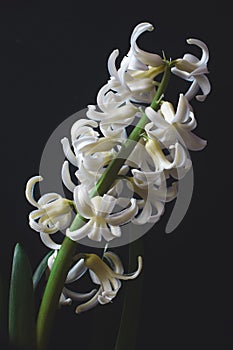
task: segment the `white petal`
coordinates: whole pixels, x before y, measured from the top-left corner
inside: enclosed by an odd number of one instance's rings
[[[199,89],[199,83],[198,85],[196,78],[192,83],[187,92],[185,93],[185,97],[186,97],[188,101],[192,100],[194,96],[196,96],[197,93]]]
[[[210,92],[211,90],[211,86],[207,77],[203,75],[204,76],[200,76],[196,77],[196,80],[203,93],[203,95],[197,95],[196,98],[197,100],[202,102],[203,101],[205,100],[207,96]]]
[[[126,223],[130,221],[136,214],[138,210],[136,202],[136,199],[132,198],[131,201],[131,206],[120,212],[109,215],[106,219],[107,223],[114,226],[118,226]]]
[[[160,113],[155,111],[150,107],[148,107],[145,109],[145,113],[149,119],[153,122],[153,126],[154,125],[158,128],[162,128],[162,129],[167,127],[168,125],[168,123]],[[151,125],[149,126],[152,127],[152,125],[151,123],[147,123]]]
[[[60,296],[59,303],[60,305],[67,306],[67,305],[70,306],[72,304],[72,300],[70,298],[66,298],[66,297],[62,292]]]
[[[98,224],[95,220],[94,217],[91,221],[91,226],[88,233],[88,238],[94,241],[96,241],[100,242],[102,237],[102,234],[105,229],[107,229],[106,225],[103,227],[99,225]]]
[[[56,243],[52,240],[50,235],[46,233],[42,232],[40,232],[40,236],[43,243],[49,248],[53,250],[59,250],[61,248],[61,244],[58,244]]]
[[[115,278],[117,278],[121,280],[128,280],[135,279],[140,273],[142,269],[142,257],[140,256],[138,256],[138,267],[136,271],[134,273],[126,275],[123,275],[115,273],[113,274]]]
[[[204,42],[200,41],[202,40],[194,39],[191,38],[187,40],[188,45],[189,44],[193,44],[201,48],[202,50],[202,56],[200,62],[199,60],[199,65],[206,64],[208,62],[209,58],[209,51],[207,46]]]
[[[177,108],[175,115],[173,119],[173,123],[181,123],[185,122],[189,119],[190,111],[190,110],[187,98],[182,94],[181,93],[179,99],[178,103]]]
[[[87,114],[88,118],[90,118],[96,120],[102,121],[105,123],[121,122],[129,118],[133,118],[138,111],[138,108],[133,105],[134,104],[128,103],[118,108],[111,108],[111,111],[103,113],[104,112],[99,112],[93,109],[88,111]]]
[[[164,102],[163,104],[162,102],[161,109],[160,109],[166,121],[170,124],[174,123],[173,122],[174,116],[175,116],[175,112],[173,106],[170,102]]]
[[[39,206],[45,208],[45,206],[50,204],[51,203],[56,201],[57,200],[62,198],[62,196],[56,193],[46,193],[48,194],[44,194],[38,201]]]
[[[76,186],[71,179],[70,173],[69,170],[69,165],[68,161],[65,161],[63,164],[61,174],[62,180],[64,184],[69,191],[73,192]]]
[[[108,69],[110,76],[112,76],[116,78],[117,80],[118,76],[117,70],[116,67],[116,60],[119,55],[119,49],[118,51],[117,49],[113,51],[109,57],[108,62]]]
[[[110,214],[113,210],[117,202],[117,199],[110,195],[106,194],[105,193],[103,197],[97,196],[91,199],[91,201],[94,205],[95,209],[95,211],[99,216],[99,212],[102,214]]]
[[[148,70],[148,66],[140,61],[139,60],[136,56],[135,57],[133,53],[132,55],[132,50],[130,50],[128,54],[129,58],[130,57],[129,61],[128,70],[133,70],[133,71],[137,70],[144,71]]]
[[[87,270],[87,269],[84,263],[84,259],[80,259],[69,271],[67,275],[67,277],[65,283],[71,283],[82,277],[83,275]]]
[[[151,216],[148,221],[150,223],[156,223],[160,218],[164,211],[164,204],[160,202],[156,201],[156,206],[153,207],[156,207],[157,213]],[[154,202],[153,204],[155,204]]]
[[[137,25],[132,34],[131,39],[131,45],[132,51],[136,58],[143,63],[147,65],[154,66],[152,67],[158,66],[162,64],[162,59],[159,55],[151,53],[149,53],[140,49],[139,48],[136,43],[137,38],[144,32],[147,31],[151,31],[155,28],[149,23],[145,22],[146,23],[141,23]]]
[[[64,154],[67,159],[75,166],[77,167],[78,165],[78,161],[71,149],[69,141],[66,137],[61,140],[61,141],[63,149]]]
[[[107,258],[107,260],[111,260],[110,261],[113,266],[112,268],[115,273],[123,274],[124,272],[123,264],[122,263],[120,259],[117,254],[114,253],[110,251],[108,251],[104,253],[104,258]]]
[[[57,256],[58,250],[55,250],[52,255],[50,255],[47,261],[47,265],[50,270],[52,270],[53,265],[55,260]]]
[[[99,301],[98,303],[98,297],[101,292],[102,292],[102,288],[100,286],[100,288],[92,298],[88,301],[87,302],[80,305],[76,308],[76,313],[78,314],[89,310],[93,308],[97,305],[98,305]]]
[[[138,215],[138,217],[132,219],[132,223],[134,224],[141,225],[148,223],[149,218],[151,217],[152,211],[152,207],[149,201],[150,200],[147,200],[144,205],[142,212]]]
[[[73,145],[76,156],[78,157],[80,152],[86,152],[86,150],[90,147],[97,142],[98,142],[98,137],[90,136],[83,136],[73,141]]]
[[[81,228],[77,229],[78,230],[70,231],[68,228],[66,231],[66,236],[70,238],[70,239],[74,241],[78,241],[83,238],[86,237],[92,228],[92,224],[91,219],[88,223],[84,224]]]
[[[42,181],[44,179],[40,176],[35,176],[28,180],[26,187],[25,193],[26,197],[29,202],[29,203],[38,208],[38,204],[34,198],[33,193],[35,184],[38,182]]]
[[[64,295],[74,301],[84,301],[91,297],[96,293],[96,289],[93,289],[92,291],[85,293],[81,293],[75,292],[70,290],[65,287],[64,286],[63,291]]]
[[[109,225],[111,233],[114,237],[121,237],[121,228],[119,226],[115,226]]]
[[[121,140],[119,139],[101,138],[98,141],[92,144],[87,145],[86,147],[81,150],[84,152],[86,152],[87,155],[98,152],[106,152],[111,151],[118,143],[119,145],[121,144]]]
[[[100,281],[97,276],[93,271],[89,269],[89,272],[92,282],[99,285],[101,284]]]
[[[182,128],[177,128],[178,131],[185,145],[189,150],[196,151],[201,150],[205,148],[207,144],[207,141],[202,139],[193,133],[184,131]]]
[[[91,121],[87,119],[79,119],[81,120],[77,120],[73,125],[71,129],[71,136],[72,144],[81,134],[82,136],[86,134],[85,131],[86,130],[88,131],[88,135],[93,136],[94,136],[99,133],[97,133],[91,129],[93,128],[97,128],[99,124],[94,121]],[[91,132],[91,133],[89,132],[90,130]]]
[[[89,171],[85,168],[83,163],[81,163],[78,170],[75,173],[75,175],[81,183],[83,187],[84,185],[87,189],[88,190],[92,189],[94,185],[98,178],[97,179],[97,174],[90,171]],[[77,199],[78,201],[78,196]]]
[[[86,186],[82,185],[78,185],[74,190],[74,199],[77,210],[84,218],[90,218],[94,215],[93,206],[93,205],[89,197],[89,194],[87,190]]]
[[[132,172],[133,176],[133,180],[137,186],[137,187],[141,188],[146,189],[148,188],[149,184],[155,184],[160,185],[163,177],[162,174],[162,173],[151,171],[140,171],[137,169],[133,169]]]
[[[109,291],[105,292],[105,291],[103,292],[99,295],[98,300],[100,304],[104,305],[112,301],[112,299],[116,296],[117,292],[113,291]]]

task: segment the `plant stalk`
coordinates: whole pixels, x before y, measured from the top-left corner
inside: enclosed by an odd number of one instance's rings
[[[69,268],[77,246],[77,243],[66,237],[65,238],[56,258],[47,283],[39,311],[37,322],[37,350],[46,350],[48,345],[49,337],[59,302],[60,297]],[[116,157],[109,164],[104,173],[100,178],[92,192],[91,197],[104,195],[111,187],[117,176],[120,169],[134,148],[137,141],[138,143],[145,126],[149,121],[145,113],[140,119]],[[155,110],[159,109],[160,102],[168,83],[171,70],[170,62],[165,62],[164,69],[164,73],[160,84],[157,90],[153,100],[150,106]],[[83,226],[85,220],[78,213],[70,227],[70,231],[73,231]]]

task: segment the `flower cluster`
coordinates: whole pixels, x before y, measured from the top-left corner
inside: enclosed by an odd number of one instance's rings
[[[124,274],[124,270],[123,265],[119,257],[115,253],[108,251],[103,254],[102,260],[97,254],[79,254],[77,257],[77,261],[69,271],[65,283],[66,285],[79,280],[88,270],[92,282],[99,286],[98,290],[95,289],[87,293],[78,293],[69,289],[65,286],[60,297],[60,305],[70,305],[74,301],[83,301],[90,299],[76,308],[76,313],[80,313],[88,310],[99,304],[103,305],[112,302],[112,300],[117,294],[121,286],[121,280],[128,280],[135,279],[140,273],[142,269],[142,259],[140,255],[138,258],[138,268],[133,274]],[[49,257],[48,262],[48,267],[51,271],[57,252],[55,250],[54,254]]]
[[[117,68],[116,61],[119,55],[118,49],[113,51],[108,60],[109,81],[97,93],[97,105],[88,105],[87,119],[81,119],[75,122],[71,129],[71,140],[65,137],[61,141],[66,159],[62,167],[61,175],[63,183],[72,194],[73,200],[68,200],[55,193],[43,195],[37,202],[34,198],[33,191],[34,184],[42,179],[38,175],[27,182],[26,195],[30,203],[38,208],[29,214],[29,225],[39,233],[44,243],[51,249],[57,250],[61,247],[51,239],[51,235],[60,230],[66,230],[66,234],[71,240],[78,241],[85,237],[98,242],[104,241],[106,243],[121,236],[121,227],[129,222],[133,225],[143,225],[147,223],[157,223],[164,211],[165,203],[174,199],[177,195],[177,184],[192,166],[188,151],[202,150],[207,143],[192,132],[197,124],[191,102],[194,97],[199,101],[204,101],[210,90],[210,84],[206,75],[208,71],[207,66],[209,55],[207,46],[199,40],[189,39],[187,44],[194,44],[202,50],[201,60],[190,54],[184,55],[182,59],[168,61],[157,54],[146,52],[138,47],[137,39],[143,32],[153,30],[151,23],[141,23],[133,31],[130,42],[130,49]],[[109,258],[113,271],[99,258],[87,255],[77,263],[67,278],[67,283],[79,278],[86,268],[90,269],[92,280],[101,286],[98,291],[84,306],[78,306],[78,312],[95,304],[109,302],[116,294],[120,285],[119,279],[125,279],[120,261],[113,253],[105,253],[104,258]],[[153,99],[161,83],[157,78],[163,73],[169,64],[172,73],[191,83],[187,93],[179,93],[177,108],[161,96],[157,109],[153,108]],[[132,127],[145,115],[147,121],[130,155],[125,158],[115,178],[111,179],[104,178],[108,165],[115,160],[126,146]],[[60,302],[69,303],[70,299],[89,298],[92,294],[78,296],[64,287]],[[74,230],[70,228],[72,210],[82,218],[82,224]],[[106,193],[97,193],[96,186],[103,177],[109,184]],[[130,199],[124,196],[124,181],[131,189]],[[77,169],[74,174],[70,174],[70,164]],[[49,261],[49,267],[52,268],[53,257]],[[200,89],[204,94],[198,95]],[[76,178],[76,184],[72,179]],[[139,269],[134,277],[139,273]]]

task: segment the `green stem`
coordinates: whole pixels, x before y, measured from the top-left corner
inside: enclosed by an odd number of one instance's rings
[[[142,292],[143,280],[143,270],[139,277],[135,280],[128,283],[124,286],[124,299],[120,325],[119,328],[116,343],[114,350],[123,350],[127,349],[134,350],[136,345],[136,341],[137,333],[139,327],[140,313],[140,304]],[[135,263],[139,255],[143,256],[144,251],[143,237],[129,244],[129,255],[128,270],[132,272],[135,268]]]
[[[59,300],[66,276],[70,266],[73,257],[75,252],[76,244],[67,237],[65,237],[58,255],[57,256],[48,280],[42,301],[40,307],[37,323],[37,349],[42,350],[46,349],[48,345],[48,341],[50,333],[57,309]]]
[[[77,243],[65,237],[60,250],[56,258],[47,283],[39,311],[37,322],[37,350],[45,350],[48,345],[48,339],[52,326],[57,308],[58,308],[59,298],[77,245]],[[134,148],[137,141],[138,143],[145,126],[149,121],[146,115],[144,114],[135,127],[122,147],[116,158],[111,161],[103,175],[100,178],[91,194],[91,198],[98,194],[101,196],[109,190],[117,176],[120,169]],[[159,108],[161,98],[163,95],[169,81],[171,66],[169,62],[165,62],[163,77],[152,102],[151,107],[156,110]],[[70,228],[71,232],[83,226],[85,219],[82,218],[81,215],[77,214]]]

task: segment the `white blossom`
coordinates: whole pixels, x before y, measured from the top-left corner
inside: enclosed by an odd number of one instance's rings
[[[78,185],[74,191],[74,200],[78,213],[84,218],[88,220],[81,228],[73,231],[67,229],[66,234],[71,240],[77,241],[87,236],[89,238],[96,241],[101,241],[102,237],[107,241],[109,241],[116,237],[122,236],[120,226],[130,221],[136,214],[138,209],[136,204],[136,200],[132,198],[129,207],[119,212],[113,213],[113,208],[118,204],[118,199],[110,195],[106,194],[102,197],[100,196],[96,196],[92,198],[89,198],[89,194],[87,188],[83,185]]]
[[[186,163],[187,159],[185,151],[181,144],[177,141],[174,145],[170,145],[169,148],[170,153],[170,157],[166,156],[163,152],[158,141],[154,138],[148,138],[148,139],[145,146],[146,150],[151,157],[153,161],[155,170],[155,172],[161,172],[161,171],[173,169],[173,168],[178,169],[186,166]],[[149,133],[150,129],[150,124],[147,124],[146,129],[147,133]]]
[[[62,305],[71,305],[72,301],[84,301],[88,299],[93,296],[96,292],[96,288],[91,291],[86,293],[79,293],[69,289],[68,288],[64,286],[60,297],[59,304]],[[68,273],[65,281],[65,285],[70,284],[78,280],[79,279],[86,273],[87,269],[86,265],[84,263],[84,259],[79,259],[70,269]],[[50,271],[51,271],[58,252],[56,249],[55,251],[48,259],[48,260],[47,264]]]
[[[128,280],[135,279],[140,273],[142,269],[142,259],[140,255],[138,258],[138,268],[134,273],[130,274],[124,274],[124,270],[121,261],[117,255],[112,252],[104,252],[104,258],[111,263],[109,267],[101,258],[94,254],[86,254],[84,260],[85,265],[89,269],[91,277],[94,283],[100,285],[99,289],[95,295],[88,301],[80,305],[76,309],[76,313],[80,313],[88,310],[94,307],[99,304],[107,304],[112,301],[117,294],[121,286],[121,280]]]
[[[110,76],[110,80],[100,90],[97,96],[97,104],[99,111],[96,110],[96,106],[90,104],[88,107],[87,117],[91,119],[100,121],[100,126],[103,130],[107,129],[110,133],[111,128],[114,132],[119,131],[131,124],[136,116],[140,116],[140,109],[134,106],[131,101],[135,101],[143,103],[150,103],[154,96],[155,92],[155,84],[154,77],[161,72],[161,67],[163,67],[163,60],[159,55],[143,51],[137,45],[136,41],[143,32],[153,30],[153,26],[149,23],[140,23],[133,31],[130,42],[131,46],[129,51],[122,61],[118,70],[116,67],[116,60],[119,55],[119,50],[114,50],[109,57],[108,64],[108,68]],[[140,74],[150,70],[149,75],[147,72],[144,77]]]
[[[207,65],[209,58],[209,52],[208,48],[205,43],[197,39],[188,39],[187,42],[189,44],[193,44],[201,48],[202,52],[202,56],[200,60],[192,54],[185,54],[182,59],[178,59],[175,67],[172,68],[172,72],[183,79],[192,82],[192,83],[185,95],[189,101],[195,96],[198,101],[204,101],[210,92],[211,88],[209,81],[205,74],[208,73]],[[201,88],[203,95],[196,95]]]
[[[25,193],[26,197],[30,204],[38,208],[29,214],[29,224],[34,230],[43,234],[43,236],[53,234],[59,230],[65,229],[69,226],[71,219],[71,211],[72,213],[71,201],[64,198],[60,195],[56,193],[51,193],[45,194],[37,201],[35,200],[33,192],[35,184],[42,180],[42,176],[34,176],[27,182],[26,187]]]
[[[173,106],[170,102],[166,102],[162,103],[160,110],[158,112],[154,111],[150,106],[146,108],[145,112],[149,119],[154,123],[155,129],[147,132],[149,136],[153,134],[161,143],[165,145],[170,144],[175,144],[178,139],[183,144],[190,150],[202,150],[206,145],[206,141],[201,139],[196,135],[191,132],[197,125],[196,118],[195,120],[194,114],[190,109],[189,103],[184,95],[180,94],[179,100],[176,112],[174,110]]]
[[[177,193],[177,187],[175,181],[171,186],[167,187],[165,174],[163,172],[159,173],[153,172],[146,172],[134,169],[132,171],[133,176],[130,180],[133,185],[135,194],[139,195],[140,199],[137,199],[137,205],[141,210],[137,216],[132,219],[132,223],[138,225],[142,225],[148,223],[156,223],[164,212],[165,203],[171,201],[176,197]]]

